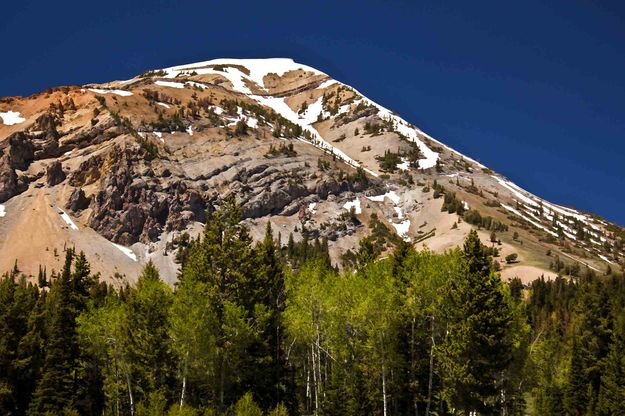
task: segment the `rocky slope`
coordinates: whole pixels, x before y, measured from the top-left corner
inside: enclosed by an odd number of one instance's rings
[[[261,236],[267,221],[271,221],[285,243],[290,233],[295,239],[327,237],[334,260],[339,264],[345,253],[356,248],[360,239],[385,229],[417,245],[441,251],[458,245],[471,227],[479,226],[486,242],[495,231],[504,276],[530,279],[563,271],[575,274],[586,266],[599,271],[623,266],[625,231],[601,218],[550,203],[530,194],[476,161],[456,152],[355,90],[321,72],[288,59],[243,60],[222,59],[146,72],[129,80],[104,84],[53,88],[29,97],[4,97],[0,103],[0,271],[17,266],[33,275],[40,265],[60,269],[63,247],[73,246],[88,253],[94,269],[113,279],[132,279],[143,263],[152,258],[161,268],[166,279],[176,280],[175,245],[184,231],[193,235],[200,230],[207,211],[213,210],[230,194],[235,197],[254,236]],[[502,259],[513,252],[519,255],[517,263],[508,264]]]

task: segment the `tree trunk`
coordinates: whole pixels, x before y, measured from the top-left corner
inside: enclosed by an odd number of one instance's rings
[[[310,371],[308,363],[309,363],[309,357],[307,352],[307,358],[305,361],[305,365],[304,363],[305,368],[304,370],[306,374],[306,408],[307,412],[309,412],[312,407],[312,403],[311,402],[312,398],[310,382]]]
[[[385,368],[383,365],[382,370],[382,382],[383,402],[383,416],[387,416],[387,405],[386,384],[386,379]]]
[[[187,352],[185,358],[185,360],[183,370],[182,385],[181,389],[180,404],[180,409],[183,406],[186,389],[187,376],[188,366],[189,352]]]
[[[431,401],[432,390],[433,378],[434,351],[435,344],[434,327],[434,318],[432,315],[431,320],[431,344],[430,353],[429,368],[428,391],[427,401],[426,408],[426,416],[429,416]]]
[[[325,395],[324,391],[321,387],[323,382],[321,371],[321,359],[320,340],[319,327],[317,323],[317,337],[316,344],[317,364],[318,382],[320,393],[323,393],[323,397],[325,397]]]
[[[131,383],[130,376],[124,361],[122,357],[121,352],[118,351],[118,358],[122,364],[122,368],[125,376],[128,392],[129,397],[130,407],[131,416],[134,416],[134,398],[133,396]]]
[[[315,350],[314,345],[311,345],[312,364],[313,370],[313,379],[315,407],[315,414],[319,413],[318,412],[318,393],[317,376],[315,360]]]
[[[222,358],[222,361],[220,371],[220,403],[223,407],[224,402],[225,374],[225,358]]]

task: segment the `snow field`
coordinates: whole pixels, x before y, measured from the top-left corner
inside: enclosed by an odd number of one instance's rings
[[[13,125],[21,123],[25,121],[26,119],[20,116],[20,112],[10,111],[6,112],[0,112],[0,117],[2,120],[3,124],[8,125]]]

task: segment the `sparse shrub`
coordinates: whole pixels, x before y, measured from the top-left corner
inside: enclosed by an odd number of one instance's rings
[[[507,264],[511,264],[517,261],[518,255],[517,253],[511,253],[505,257],[505,260]]]

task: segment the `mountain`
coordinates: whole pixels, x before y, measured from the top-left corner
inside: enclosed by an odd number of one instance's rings
[[[487,167],[449,147],[356,90],[315,69],[287,59],[220,59],[148,71],[128,80],[80,86],[55,87],[29,97],[3,97],[0,104],[0,271],[17,267],[34,277],[40,265],[60,270],[65,247],[84,251],[94,270],[113,281],[133,280],[145,262],[152,258],[168,282],[175,282],[177,250],[200,231],[207,214],[232,195],[241,208],[241,212],[254,237],[260,239],[269,220],[285,245],[289,238],[327,239],[334,263],[349,262],[361,239],[369,237],[383,253],[402,239],[440,252],[461,244],[471,228],[478,227],[482,241],[493,241],[504,278],[518,276],[527,281],[542,275],[577,274],[586,267],[600,272],[624,265],[625,230],[595,215],[551,203],[524,190]],[[516,252],[516,261],[504,259]]]

